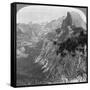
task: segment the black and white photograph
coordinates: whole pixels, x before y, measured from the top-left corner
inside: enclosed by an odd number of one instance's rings
[[[16,23],[15,27],[16,31],[16,40],[15,38],[16,46],[15,50],[16,52],[16,57],[15,64],[16,80],[16,86],[36,86],[53,85],[68,84],[87,83],[88,81],[88,30],[87,23],[88,25],[87,16],[87,7],[77,6],[73,6],[55,5],[35,4],[22,4],[18,3],[17,5],[16,3]]]

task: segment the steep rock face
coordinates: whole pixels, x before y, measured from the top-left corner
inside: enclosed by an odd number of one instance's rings
[[[60,36],[58,35],[59,38],[58,38],[57,42],[60,46],[58,50],[61,52],[65,49],[66,49],[71,52],[71,51],[75,51],[75,50],[79,45],[83,46],[87,44],[87,33],[86,32],[80,24],[79,25],[81,26],[77,27],[77,26],[73,24],[73,20],[71,15],[73,14],[68,12],[67,15],[67,16],[63,21],[61,29],[59,29],[58,28],[58,33],[59,31],[60,30],[62,31],[63,29],[63,32]],[[69,33],[72,31],[72,32],[70,35]],[[71,28],[68,28],[69,27]],[[69,30],[70,29],[72,30]]]
[[[67,27],[69,26],[67,25],[71,25],[72,20],[70,14],[71,13],[68,13],[66,18],[64,19],[66,20],[63,20],[61,28],[58,30],[55,31],[59,31],[59,30],[64,32],[60,35],[60,31],[59,33],[57,33],[59,35],[56,36],[56,33],[52,33],[47,34],[48,38],[47,38],[45,42],[44,40],[44,44],[42,48],[43,53],[42,51],[40,55],[36,60],[36,62],[40,63],[38,62],[42,63],[43,61],[43,64],[46,69],[45,71],[48,71],[49,69],[49,67],[50,69],[56,60],[55,58],[56,58],[55,54],[56,56],[55,52],[55,48],[56,48],[58,47],[53,44],[54,40],[55,39],[59,41],[56,41],[57,43],[61,41],[61,42],[64,41],[64,40],[69,33],[69,31]],[[50,58],[50,54],[52,58],[53,54],[54,55],[53,59]],[[44,64],[44,61],[46,63],[47,61],[48,64]]]
[[[61,27],[61,28],[56,29],[56,31],[58,35],[57,34],[58,42],[61,42],[65,40],[69,37],[69,33],[73,30],[71,29],[72,23],[72,18],[70,13],[68,12],[66,17],[63,21]]]
[[[45,24],[42,29],[39,30],[49,28],[50,32],[49,32],[46,34],[39,34],[45,37],[36,43],[34,43],[35,45],[35,47],[27,46],[29,45],[24,46],[25,48],[25,53],[27,53],[29,54],[27,58],[23,59],[24,58],[19,58],[17,62],[18,62],[18,78],[21,74],[23,78],[26,78],[26,76],[31,76],[27,78],[27,79],[26,83],[30,82],[31,78],[35,79],[33,81],[33,82],[37,82],[35,83],[36,85],[38,80],[39,83],[38,84],[41,82],[43,82],[47,83],[46,81],[50,82],[52,83],[56,82],[55,81],[60,83],[64,82],[65,83],[62,77],[66,78],[69,83],[69,80],[72,80],[78,77],[79,76],[83,78],[85,73],[86,76],[86,72],[85,70],[86,66],[86,61],[87,53],[85,57],[85,50],[86,50],[85,46],[87,46],[87,32],[83,29],[81,25],[79,27],[75,24],[73,24],[73,20],[74,20],[72,17],[72,13],[68,12],[66,18],[64,18],[60,24],[60,27],[59,24],[59,23],[55,20],[50,23],[44,28]],[[52,26],[53,28],[53,32],[51,32]],[[33,30],[37,28],[35,26]],[[38,31],[40,27],[39,26],[37,31]],[[26,38],[26,40],[24,39],[26,42],[27,40]],[[54,23],[55,25],[55,27],[54,27]],[[32,35],[35,36],[35,34]],[[28,43],[30,41],[29,39]],[[58,29],[58,25],[59,27]],[[84,56],[84,60],[83,58]],[[47,80],[45,81],[43,80]],[[40,36],[39,37],[40,39]],[[82,67],[84,68],[81,68]],[[36,72],[33,72],[34,71]]]
[[[62,27],[60,28],[66,28],[67,26],[71,26],[72,24],[72,18],[70,13],[68,12],[67,11],[67,16],[66,17],[63,21],[62,23]]]
[[[76,27],[75,24],[73,28],[71,13],[68,12],[66,18],[63,20],[61,28],[56,29],[57,37],[56,36],[52,41],[51,40],[52,44],[47,40],[45,43],[44,47],[41,49],[44,49],[43,53],[41,52],[42,55],[37,59],[41,59],[37,61],[39,62],[37,63],[42,63],[40,64],[44,66],[42,67],[44,71],[45,72],[49,71],[51,73],[48,75],[52,75],[50,74],[55,70],[53,69],[57,66],[58,62],[61,62],[60,65],[61,68],[62,66],[62,70],[59,72],[63,72],[63,76],[64,74],[68,79],[72,79],[78,76],[75,75],[78,71],[74,68],[76,68],[79,62],[77,62],[78,58],[77,60],[75,58],[76,58],[77,56],[76,51],[77,53],[77,49],[78,47],[78,52],[81,53],[81,51],[83,55],[86,53],[82,51],[84,51],[84,48],[85,50],[84,46],[87,45],[87,34],[86,34],[84,29],[82,28],[84,27]],[[56,43],[53,44],[55,38],[56,38],[56,42],[55,40]],[[62,62],[65,63],[65,66],[62,65],[64,64],[61,64]],[[73,66],[74,64],[73,63],[78,63],[74,65],[76,66]],[[82,50],[80,50],[79,46],[80,48],[81,46]],[[71,61],[69,61],[68,61],[69,59],[70,57]],[[67,63],[66,63],[66,59],[67,61],[69,62]],[[51,46],[50,48],[47,46]],[[68,54],[68,58],[66,58],[67,56]],[[65,60],[64,62],[63,60],[64,58]],[[72,33],[69,32],[73,31],[72,32]],[[74,58],[73,55],[74,56],[76,57]],[[73,60],[75,59],[75,62]],[[64,67],[65,67],[64,70],[63,67]],[[73,70],[71,70],[72,67]],[[75,72],[72,71],[74,70]],[[83,69],[82,71],[84,72]],[[48,47],[48,51],[47,49]],[[62,58],[62,61],[61,59]],[[69,71],[70,70],[70,73]]]

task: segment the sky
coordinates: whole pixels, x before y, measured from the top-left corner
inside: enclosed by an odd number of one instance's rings
[[[22,8],[18,10],[17,15],[17,23],[26,23],[26,24],[30,22],[37,23],[41,23],[48,22],[52,20],[57,19],[60,17],[65,16],[67,15],[67,11],[71,11],[69,12],[73,11],[78,12],[84,21],[86,22],[86,17],[84,13],[80,10],[75,8],[65,7],[61,7],[49,6],[45,6],[36,5],[32,6],[27,6]]]

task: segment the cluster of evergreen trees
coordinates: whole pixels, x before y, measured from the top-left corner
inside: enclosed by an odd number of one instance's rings
[[[77,36],[75,37],[71,37],[67,39],[67,40],[63,42],[58,45],[59,47],[58,52],[57,50],[57,54],[60,53],[62,53],[62,55],[66,55],[62,52],[65,50],[66,50],[71,53],[71,52],[74,53],[75,53],[75,49],[76,51],[79,46],[83,48],[82,50],[80,49],[78,49],[84,53],[84,46],[87,45],[87,34],[83,32],[85,31],[81,30],[78,37]],[[78,32],[77,31],[77,33],[78,33]]]
[[[63,56],[66,54],[62,51],[66,50],[70,53],[75,53],[75,51],[78,47],[82,47],[83,49],[82,50],[78,49],[84,53],[84,46],[87,45],[87,37],[88,39],[87,32],[81,27],[76,27],[76,26],[72,24],[72,19],[70,14],[68,11],[67,16],[65,19],[64,21],[63,19],[62,27],[57,29],[56,28],[56,33],[59,34],[62,32],[60,31],[64,31],[64,33],[59,37],[57,41],[54,41],[54,44],[57,45],[58,45],[59,49],[57,50],[57,54],[61,53],[62,57]],[[70,32],[69,27],[68,29],[68,25],[73,32],[70,37],[67,37],[69,32]]]

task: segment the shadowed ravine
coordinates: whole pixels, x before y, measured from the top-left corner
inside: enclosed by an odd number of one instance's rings
[[[26,47],[26,53],[29,53],[29,56],[26,58],[21,58],[17,59],[17,84],[19,84],[19,82],[21,86],[21,83],[21,82],[25,82],[23,83],[22,84],[26,84],[26,85],[32,81],[34,81],[35,79],[34,85],[36,81],[44,81],[46,74],[45,76],[45,72],[44,74],[43,71],[41,69],[42,66],[37,63],[34,62],[36,57],[40,54],[41,48],[43,42],[42,41],[38,43],[37,42],[37,47],[33,48],[30,48]],[[33,85],[33,82],[32,83]]]
[[[45,73],[44,75],[41,69],[41,66],[37,64],[34,63],[32,59],[30,59],[31,57],[30,56],[26,59],[18,60],[17,63],[17,69],[18,67],[17,74],[17,80],[19,81],[20,80],[26,82],[26,84],[30,82],[32,80],[43,81],[45,77]]]

